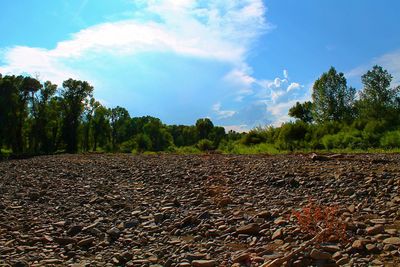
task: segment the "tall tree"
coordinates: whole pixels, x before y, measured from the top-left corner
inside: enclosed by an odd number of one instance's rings
[[[200,140],[209,138],[209,136],[214,127],[213,123],[212,122],[209,118],[201,118],[203,119],[198,119],[196,122],[196,127],[198,135],[198,137]]]
[[[352,118],[352,110],[355,98],[356,89],[349,87],[348,88],[346,79],[343,73],[338,73],[334,67],[331,67],[329,71],[325,73],[314,83],[312,96],[314,108],[313,117],[317,122],[340,121]]]
[[[124,108],[118,106],[115,108],[113,108],[109,110],[110,117],[111,135],[111,139],[112,147],[113,151],[115,151],[118,143],[119,144],[129,139],[128,133],[130,121],[130,116],[128,111]]]
[[[360,94],[360,104],[362,116],[368,119],[382,119],[387,118],[396,112],[395,109],[399,109],[400,90],[400,86],[392,88],[390,87],[392,79],[392,75],[389,74],[387,70],[384,69],[380,66],[375,65],[372,69],[362,76],[363,89]]]
[[[58,119],[51,116],[50,117],[50,113],[54,111],[50,105],[52,99],[57,90],[57,85],[48,81],[44,83],[44,86],[40,90],[40,94],[37,105],[37,113],[33,127],[32,131],[33,131],[35,138],[37,147],[35,148],[35,152],[39,151],[42,152],[48,153],[52,151],[51,130],[49,126],[51,119]]]
[[[82,114],[84,107],[84,100],[88,97],[92,97],[93,88],[90,84],[85,81],[81,81],[70,79],[63,82],[63,88],[61,91],[61,95],[63,99],[64,116],[63,121],[63,136],[66,147],[67,152],[72,153],[76,153],[78,148],[78,129],[80,125],[80,118]]]
[[[104,146],[108,140],[109,136],[110,129],[109,120],[109,110],[100,104],[95,110],[94,112],[93,121],[93,151],[96,151],[99,144],[101,147],[105,147]]]

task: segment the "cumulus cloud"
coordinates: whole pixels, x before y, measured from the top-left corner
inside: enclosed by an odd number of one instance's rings
[[[231,72],[229,76],[232,81],[237,81],[238,86],[249,88],[248,90],[252,92],[252,94],[248,95],[241,108],[234,114],[225,120],[236,122],[236,125],[246,124],[248,128],[270,124],[276,126],[278,126],[284,122],[289,121],[288,110],[297,102],[303,102],[309,100],[310,96],[310,88],[305,89],[305,87],[298,82],[294,82],[290,81],[287,69],[283,71],[283,77],[276,77],[270,80],[264,79],[257,79],[250,74],[251,69],[249,67],[246,71],[239,71]]]

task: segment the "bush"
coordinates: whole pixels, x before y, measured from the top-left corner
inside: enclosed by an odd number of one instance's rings
[[[400,146],[400,131],[389,131],[391,132],[387,132],[381,137],[380,141],[380,145],[385,148],[391,149],[392,148],[399,148]]]
[[[136,148],[136,144],[134,139],[130,139],[130,140],[123,142],[120,146],[120,152],[126,153],[130,153]]]
[[[207,151],[214,150],[214,147],[213,142],[207,139],[203,139],[199,141],[196,146],[199,150],[203,151]]]
[[[251,130],[248,134],[245,135],[241,141],[244,145],[252,145],[261,143],[266,141],[265,137],[263,137],[261,133],[259,131],[255,130]]]
[[[298,121],[294,123],[286,123],[281,126],[281,129],[278,138],[277,147],[280,149],[289,150],[293,151],[295,149],[305,148],[305,137],[307,133],[308,129],[307,124],[301,121]]]
[[[152,142],[150,138],[145,134],[138,134],[134,139],[135,144],[135,148],[138,152],[142,152],[151,150],[152,146]]]

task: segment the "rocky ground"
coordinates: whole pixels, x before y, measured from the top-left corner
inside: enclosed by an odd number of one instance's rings
[[[31,159],[0,162],[0,266],[219,266],[257,266],[288,254],[313,237],[311,233],[304,232],[292,212],[306,206],[310,199],[318,206],[335,207],[337,220],[346,226],[345,240],[335,240],[335,232],[331,233],[330,242],[314,242],[306,246],[304,250],[286,262],[286,266],[400,266],[400,155],[336,155],[329,157],[305,155],[276,156],[174,155],[137,156],[129,155],[94,155],[65,155],[36,157]]]

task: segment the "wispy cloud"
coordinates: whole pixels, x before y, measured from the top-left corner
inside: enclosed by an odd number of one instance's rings
[[[369,63],[358,66],[346,73],[346,76],[351,79],[352,78],[358,78],[364,74],[374,66],[372,65],[379,65],[388,70],[388,71],[393,77],[393,82],[392,80],[393,85],[400,85],[400,50],[396,50],[382,55],[378,57],[372,59]]]
[[[218,119],[222,119],[229,118],[236,114],[236,111],[230,110],[222,110],[221,108],[221,104],[220,102],[213,105],[212,110],[217,114],[218,118]]]

